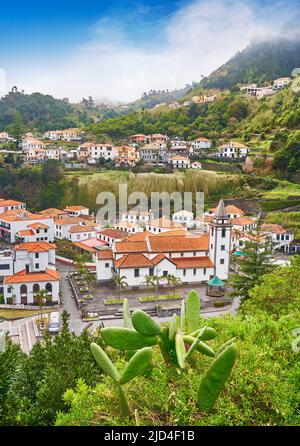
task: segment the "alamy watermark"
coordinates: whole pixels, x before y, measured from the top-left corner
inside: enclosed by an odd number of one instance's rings
[[[292,334],[293,338],[295,338],[291,343],[291,345],[293,352],[298,353],[300,352],[300,328],[295,328],[297,329],[292,330]]]
[[[169,219],[172,213],[176,213],[184,210],[194,214],[198,221],[203,221],[204,207],[204,192],[198,192],[194,193],[190,192],[174,192],[170,193],[166,192],[151,192],[150,198],[143,192],[133,192],[128,195],[128,187],[126,183],[120,183],[119,188],[118,201],[114,193],[108,191],[99,193],[96,200],[96,204],[102,206],[97,213],[97,222],[103,226],[111,224],[115,224],[120,216],[130,211],[142,214],[145,213],[150,213],[152,219],[156,219],[162,217]]]

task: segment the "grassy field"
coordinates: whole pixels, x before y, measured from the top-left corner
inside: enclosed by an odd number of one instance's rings
[[[1,307],[0,312],[0,318],[7,319],[19,319],[41,314],[39,310],[28,310],[8,309],[2,309]],[[43,309],[43,313],[48,313],[52,311],[53,310],[47,309]]]
[[[281,181],[279,186],[275,188],[272,190],[268,191],[264,194],[264,198],[271,199],[286,199],[290,196],[299,196],[300,198],[300,185],[283,181]]]

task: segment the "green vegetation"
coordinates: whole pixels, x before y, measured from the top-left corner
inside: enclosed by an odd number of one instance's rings
[[[108,299],[104,299],[104,304],[107,305],[119,304],[123,304],[125,299],[115,299],[112,298]]]
[[[237,84],[257,83],[261,85],[270,80],[285,76],[290,76],[294,68],[298,67],[300,55],[300,44],[299,40],[291,40],[280,39],[267,42],[262,42],[250,44],[245,50],[239,52],[226,63],[219,68],[208,77],[203,79],[200,84],[200,88],[218,88],[223,89],[230,88]]]
[[[33,316],[38,314],[41,312],[38,310],[21,310],[9,309],[1,308],[0,311],[0,318],[11,320],[19,319]],[[48,309],[43,309],[43,313],[47,313],[53,311]]]
[[[80,127],[93,121],[88,115],[85,110],[77,106],[70,104],[67,99],[56,99],[49,95],[44,95],[39,93],[25,94],[14,87],[7,95],[0,99],[0,128],[10,131],[15,124],[17,115],[26,128],[36,130],[43,133],[47,130],[51,130]]]
[[[294,234],[295,239],[299,240],[300,238],[300,212],[275,212],[277,213],[272,213],[267,216],[266,219],[266,223],[269,223],[278,224],[282,226],[287,229],[291,230]]]
[[[141,303],[145,302],[161,300],[179,299],[181,298],[181,296],[180,294],[176,294],[174,295],[167,295],[149,296],[144,296],[139,298],[139,300]]]
[[[253,287],[254,284],[259,284],[263,276],[267,273],[271,271],[272,267],[271,261],[272,247],[271,243],[261,241],[259,238],[260,234],[257,230],[252,241],[245,241],[242,251],[244,255],[240,256],[232,255],[232,265],[236,272],[230,277],[230,282],[233,289],[230,296],[242,297],[242,305],[250,296],[250,291]]]

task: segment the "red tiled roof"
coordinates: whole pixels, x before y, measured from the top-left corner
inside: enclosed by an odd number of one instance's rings
[[[5,213],[0,214],[0,220],[6,221],[8,222],[17,221],[36,220],[40,220],[47,219],[50,217],[39,215],[41,214],[34,214],[29,212],[24,209],[13,209],[15,210],[10,210],[3,212]]]
[[[162,228],[171,228],[169,229],[179,228],[177,229],[183,228],[183,225],[179,223],[177,223],[173,221],[163,217],[157,219],[151,220],[147,223],[148,226],[152,226]]]
[[[134,242],[128,241],[121,241],[115,243],[115,251],[118,253],[125,253],[123,254],[130,253],[137,253],[137,252],[141,253],[146,252],[148,251],[147,244],[145,241],[132,241]]]
[[[120,269],[123,268],[135,268],[152,267],[153,265],[152,263],[145,255],[141,254],[128,254],[119,259],[114,261],[115,266]]]
[[[49,227],[50,226],[41,223],[35,222],[37,223],[34,223],[30,225],[28,225],[29,228],[36,229],[48,229]]]
[[[206,234],[201,236],[165,236],[167,237],[159,236],[153,236],[149,237],[149,241],[152,252],[163,252],[161,253],[170,252],[184,252],[191,251],[189,252],[200,251],[209,251],[209,236]]]
[[[264,232],[266,232],[278,234],[283,234],[289,232],[281,226],[277,224],[264,224],[261,226],[261,230]]]
[[[47,252],[51,250],[56,248],[57,247],[53,244],[46,242],[27,242],[19,245],[16,245],[15,250],[24,250],[30,252]]]
[[[111,249],[103,249],[98,251],[98,259],[101,260],[112,260],[113,258],[113,253]]]
[[[200,256],[198,257],[188,257],[176,258],[172,258],[172,260],[176,265],[176,267],[180,269],[182,268],[186,269],[197,268],[213,267],[213,264],[209,257],[205,256]]]
[[[15,234],[17,234],[22,237],[29,236],[31,236],[35,235],[34,231],[30,230],[20,230]]]
[[[147,237],[152,235],[153,234],[147,231],[142,231],[144,232],[138,232],[134,234],[130,234],[127,239],[127,240],[131,242],[132,241],[145,241],[145,240]]]
[[[28,273],[24,270],[14,275],[4,277],[4,283],[6,284],[21,283],[44,282],[57,281],[61,278],[58,272],[59,271],[48,269],[47,268],[45,272],[40,272]]]
[[[25,203],[24,202],[16,201],[17,200],[6,199],[0,198],[0,207],[21,205],[25,205]]]
[[[115,239],[123,239],[128,237],[128,233],[124,231],[118,230],[120,229],[109,228],[105,228],[98,233],[101,234],[110,238]]]

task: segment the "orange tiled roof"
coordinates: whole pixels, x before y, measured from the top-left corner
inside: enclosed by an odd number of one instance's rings
[[[115,251],[118,253],[122,253],[126,254],[127,253],[140,253],[147,252],[148,250],[146,241],[121,241],[115,243]]]
[[[98,230],[93,225],[89,225],[85,224],[87,225],[76,225],[72,226],[69,230],[70,233],[75,233],[90,232],[94,232]]]
[[[155,237],[157,237],[180,236],[178,235],[186,236],[187,232],[185,229],[176,229],[172,230],[171,228],[171,230],[159,233],[160,234],[155,234]],[[153,233],[150,233],[151,236],[153,236]]]
[[[18,235],[22,237],[35,235],[34,231],[30,230],[19,230],[17,233]]]
[[[110,238],[117,239],[123,239],[128,237],[128,233],[124,231],[119,230],[119,229],[110,228],[106,228],[102,230],[98,233]]]
[[[37,223],[34,223],[30,225],[28,225],[29,228],[36,229],[48,229],[49,227],[50,226],[41,223],[35,222]]]
[[[31,213],[28,211],[20,209],[16,209],[14,210],[10,210],[3,212],[5,213],[0,214],[0,220],[2,220],[8,222],[18,221],[33,220],[40,220],[47,219],[50,217],[39,215],[41,214],[35,214]]]
[[[289,232],[281,226],[277,224],[264,224],[261,226],[261,230],[264,232],[268,232],[278,234],[283,234]]]
[[[67,213],[68,212],[59,209],[53,208],[49,208],[39,212],[41,214],[46,215],[53,218],[58,216],[61,215],[66,215]]]
[[[154,266],[155,266],[165,259],[166,259],[172,262],[172,260],[171,259],[166,257],[164,254],[160,253],[155,256],[155,257],[151,259],[151,261],[153,265]]]
[[[230,219],[230,223],[234,225],[239,226],[249,225],[255,223],[255,219],[248,217],[240,217],[236,218]]]
[[[209,236],[206,234],[201,236],[165,236],[167,237],[159,236],[153,236],[149,237],[149,242],[152,252],[163,252],[161,253],[170,252],[182,252],[209,251]]]
[[[51,250],[56,248],[56,245],[48,242],[44,242],[42,241],[40,242],[28,242],[20,244],[15,246],[15,250],[25,250],[29,252],[47,252]]]
[[[69,210],[74,211],[85,210],[89,209],[85,207],[80,205],[73,205],[69,206],[65,206],[67,207],[63,210],[66,211],[71,211]]]
[[[55,218],[54,220],[56,225],[64,226],[65,225],[72,225],[78,224],[83,221],[83,218],[81,217],[75,217],[65,216],[67,217],[59,218]]]
[[[119,259],[114,261],[115,266],[120,269],[123,268],[136,268],[141,267],[139,268],[146,267],[152,267],[153,265],[152,263],[145,255],[141,254],[128,254]]]
[[[0,207],[10,206],[21,205],[25,205],[25,203],[23,202],[18,201],[9,199],[6,199],[0,198]]]
[[[134,234],[129,235],[127,239],[129,241],[145,241],[146,238],[152,235],[153,234],[147,231],[142,231],[144,232],[138,232]]]
[[[205,256],[197,257],[190,257],[172,258],[172,260],[176,265],[176,267],[181,269],[182,268],[186,269],[197,268],[213,267],[213,264],[209,257]]]
[[[103,249],[98,251],[98,259],[101,260],[112,260],[113,258],[113,253],[111,249]]]
[[[3,279],[5,284],[10,284],[40,282],[45,282],[58,281],[60,278],[58,271],[50,269],[46,269],[46,271],[42,272],[26,273],[26,271],[24,270],[15,274],[15,275],[7,276]]]

